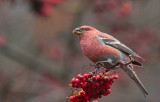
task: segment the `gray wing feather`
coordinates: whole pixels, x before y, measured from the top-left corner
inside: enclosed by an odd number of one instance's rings
[[[105,44],[115,48],[125,53],[126,54],[138,57],[144,60],[144,59],[137,54],[138,53],[133,52],[130,48],[118,41],[117,41],[110,39],[104,38],[100,38]]]

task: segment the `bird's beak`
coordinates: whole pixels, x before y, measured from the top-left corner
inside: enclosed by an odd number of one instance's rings
[[[81,29],[79,27],[75,29],[74,29],[72,33],[75,35],[81,35],[82,33]]]

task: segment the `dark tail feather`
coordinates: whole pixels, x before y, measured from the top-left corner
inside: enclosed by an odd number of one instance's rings
[[[134,71],[131,67],[132,66],[126,66],[128,67],[124,68],[124,70],[134,81],[143,93],[146,98],[146,95],[148,95],[148,93],[144,86],[141,82],[138,77]]]
[[[136,61],[133,61],[132,64],[135,65],[140,66],[138,67],[142,67],[144,66],[140,63]]]

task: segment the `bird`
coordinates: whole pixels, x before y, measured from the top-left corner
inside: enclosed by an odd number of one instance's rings
[[[148,93],[146,89],[138,77],[133,68],[134,65],[142,67],[142,64],[137,61],[134,60],[133,57],[134,56],[144,60],[144,59],[137,54],[124,44],[111,35],[106,33],[104,33],[91,26],[85,26],[87,25],[79,27],[78,27],[73,30],[73,35],[78,35],[80,40],[80,44],[82,51],[86,57],[87,56],[93,63],[96,63],[96,65],[100,63],[107,69],[112,70],[120,68],[124,70],[128,75],[137,85],[142,92],[145,97],[149,94]]]

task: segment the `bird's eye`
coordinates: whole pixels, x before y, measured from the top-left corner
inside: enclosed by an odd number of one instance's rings
[[[85,31],[91,30],[88,28],[84,28]]]

